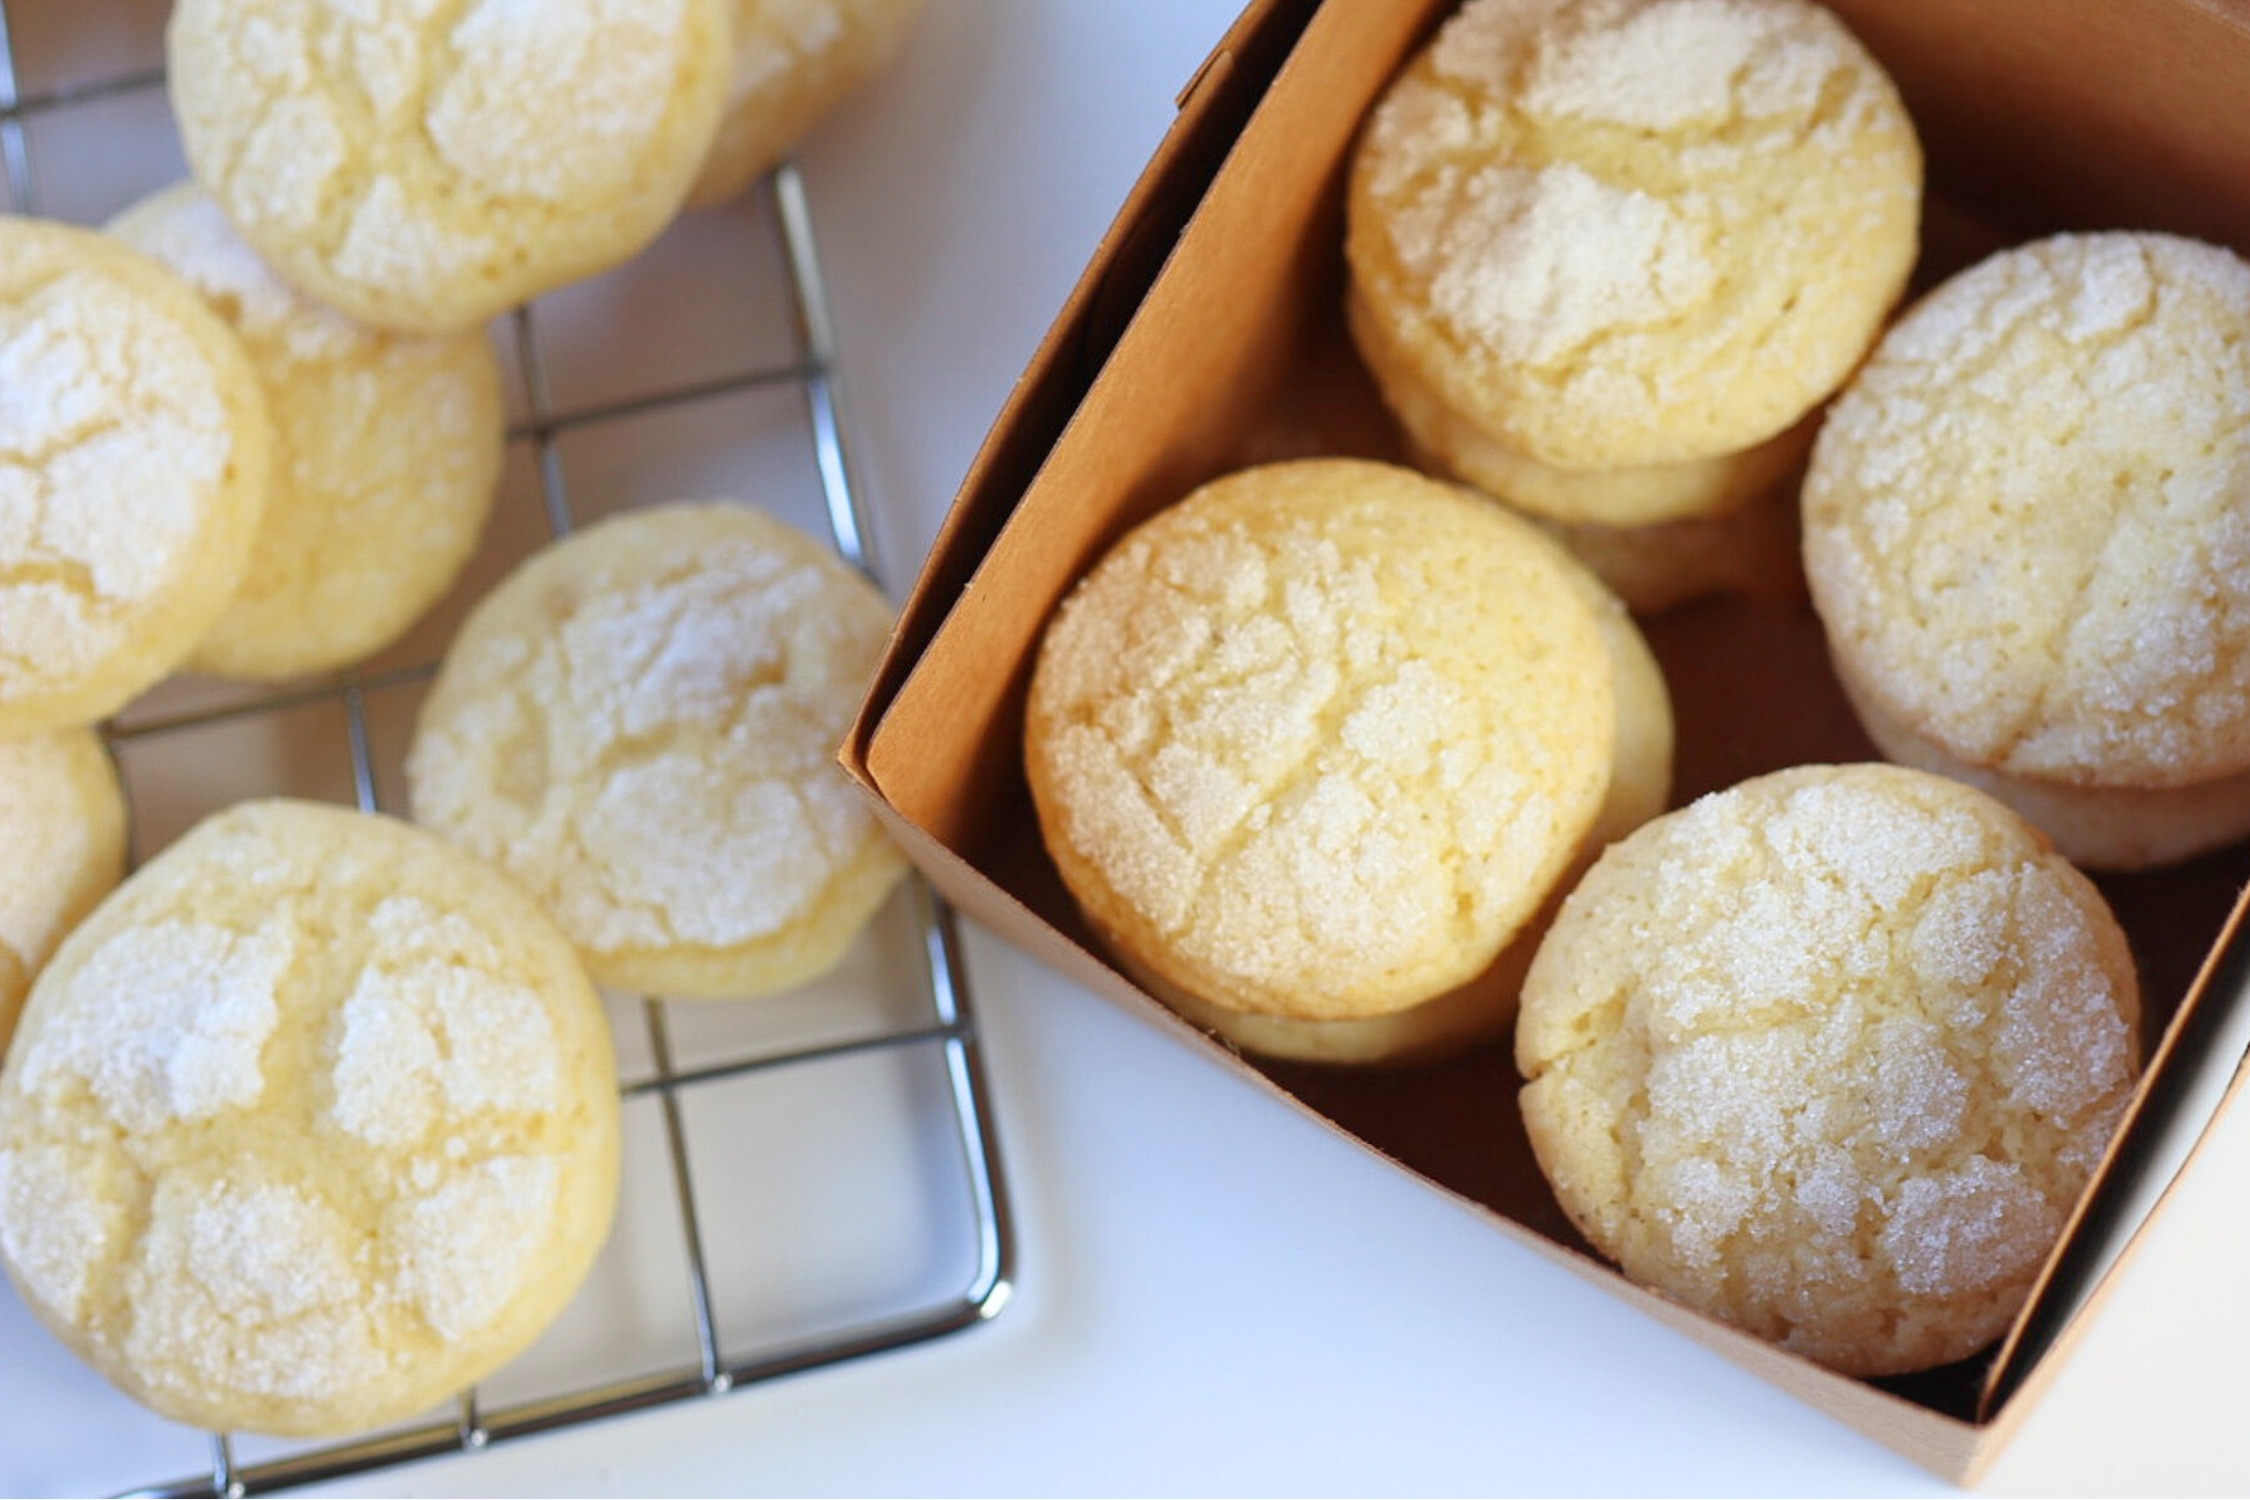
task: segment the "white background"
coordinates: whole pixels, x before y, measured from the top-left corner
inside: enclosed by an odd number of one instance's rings
[[[996,1322],[938,1343],[730,1396],[374,1476],[338,1493],[491,1494],[613,1493],[1252,1494],[1416,1493],[1923,1494],[1947,1490],[1921,1470],[1499,1239],[1466,1214],[1028,959],[973,931],[968,948],[1022,1244],[1018,1293]],[[832,118],[802,154],[838,314],[862,470],[884,519],[879,544],[897,584],[928,543],[991,420],[1170,118],[1173,96],[1233,16],[1232,0],[936,0],[897,71]],[[2222,1492],[2250,1487],[2250,1455],[2236,1438],[2250,1336],[2240,1248],[2250,1224],[2250,1148],[2239,1119],[2190,1178],[2079,1351],[1983,1488],[1992,1493]],[[20,1405],[4,1429],[0,1490],[97,1487],[116,1471],[25,1449],[68,1430],[74,1415],[59,1395],[51,1419]],[[28,1380],[9,1399],[44,1399]]]

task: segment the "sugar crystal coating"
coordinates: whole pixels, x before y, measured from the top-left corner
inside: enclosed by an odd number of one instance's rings
[[[584,1274],[614,1206],[618,1110],[607,1030],[594,993],[561,934],[498,874],[402,823],[311,804],[261,801],[208,818],[157,855],[91,913],[38,979],[0,1083],[0,1256],[33,1312],[102,1373],[164,1415],[203,1426],[293,1434],[348,1432],[406,1417],[481,1377],[543,1329]]]
[[[1898,323],[1829,412],[1804,486],[1805,559],[1816,605],[1846,671],[1891,719],[1967,765],[2077,786],[2165,788],[2211,781],[2250,769],[2250,325],[2250,265],[2225,249],[2161,234],[2062,235],[2002,252],[1947,281]]]
[[[1920,190],[1920,150],[1890,82],[1834,16],[1792,0],[1470,0],[1372,111],[1353,168],[1347,245],[1354,283],[1392,356],[1465,419],[1531,459],[1564,468],[1602,469],[1697,460],[1745,448],[1781,433],[1840,383],[1869,343],[1912,266]]]
[[[2123,937],[2095,889],[2000,804],[1956,783],[1894,766],[1798,767],[1704,797],[1611,847],[1565,904],[1527,979],[1517,1043],[1525,1115],[1540,1162],[1571,1218],[1631,1275],[1761,1335],[1853,1373],[1896,1373],[1960,1359],[1999,1334],[2015,1311],[2113,1130],[2137,1074],[2137,991]]]
[[[1033,683],[1026,746],[1044,833],[1075,892],[1127,945],[1195,995],[1251,1012],[1331,1020],[1415,1005],[1478,971],[1530,914],[1592,820],[1604,792],[1615,707],[1597,621],[1549,542],[1487,502],[1401,469],[1337,460],[1267,466],[1218,479],[1125,538],[1072,593],[1046,631]]]

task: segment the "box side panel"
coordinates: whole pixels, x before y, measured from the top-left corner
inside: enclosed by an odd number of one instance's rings
[[[2067,0],[1827,0],[1892,71],[1931,151],[1933,186],[1950,197],[1973,203],[2017,237],[2069,228],[2153,227],[2250,247],[2250,108],[2250,7],[2239,0]]]

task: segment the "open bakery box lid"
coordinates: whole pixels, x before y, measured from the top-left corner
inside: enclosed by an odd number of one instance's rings
[[[1996,1455],[2097,1305],[2167,1180],[2201,1058],[2221,1044],[2250,970],[2240,933],[2250,849],[2238,846],[2165,870],[2100,879],[2141,965],[2149,1066],[2133,1110],[2010,1334],[1975,1359],[1917,1376],[1875,1381],[1845,1378],[1631,1284],[1589,1251],[1545,1187],[1521,1130],[1511,1049],[1493,1044],[1451,1063],[1394,1072],[1335,1070],[1242,1058],[1173,1016],[1106,961],[1043,851],[1020,761],[1024,698],[1039,630],[1065,591],[1125,530],[1206,479],[1253,462],[1320,453],[1403,459],[1402,446],[1342,332],[1342,182],[1357,124],[1389,79],[1451,9],[1451,0],[1260,0],[1249,7],[1179,97],[1179,116],[1000,415],[936,542],[841,757],[914,859],[951,900],[994,931],[1457,1200],[1497,1229],[1943,1475],[1967,1481]],[[2070,227],[2165,229],[2250,247],[2250,0],[1829,0],[1896,78],[1923,138],[1931,175],[1920,286],[2002,245]],[[1642,622],[1670,683],[1679,730],[1673,804],[1787,764],[1876,759],[1832,678],[1817,619],[1796,598],[1710,600]]]

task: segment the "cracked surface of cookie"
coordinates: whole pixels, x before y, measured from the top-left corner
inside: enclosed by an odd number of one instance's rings
[[[238,805],[199,824],[120,885],[71,935],[35,985],[0,1083],[0,1256],[39,1318],[118,1386],[164,1415],[196,1426],[297,1435],[344,1433],[409,1417],[459,1392],[531,1343],[577,1289],[607,1233],[617,1194],[618,1105],[610,1039],[597,997],[563,935],[496,870],[399,821],[312,803],[272,801]]]
[[[4,1053],[28,988],[63,936],[122,876],[126,854],[125,808],[116,770],[94,730],[75,728],[0,742],[0,992],[0,1053]]]
[[[159,264],[93,231],[22,217],[0,217],[0,738],[89,723],[116,710],[176,666],[226,605],[243,574],[267,494],[271,429],[259,384],[239,340],[178,277]]]
[[[1525,1122],[1540,1164],[1572,1221],[1630,1277],[1848,1374],[1897,1374],[1963,1359],[2004,1332],[2105,1148],[2138,1074],[2138,991],[2127,943],[2096,889],[2031,827],[1988,796],[1945,778],[1881,764],[1795,767],[1702,798],[1613,845],[1566,900],[1527,977],[1516,1041]]]
[[[433,333],[463,328],[541,292],[617,264],[651,241],[680,207],[710,147],[724,92],[731,0],[376,0],[348,7],[282,0],[181,0],[168,24],[167,55],[171,99],[191,167],[245,237],[291,280],[363,322]]]
[[[132,205],[107,226],[110,233],[177,271],[235,329],[261,379],[274,434],[269,495],[247,569],[233,600],[196,645],[187,665],[228,677],[272,679],[335,668],[364,658],[395,639],[446,589],[473,551],[497,489],[504,436],[500,373],[491,345],[481,328],[443,336],[402,335],[371,329],[319,303],[284,281],[239,237],[201,187],[184,182]]]
[[[730,502],[680,502],[617,515],[545,548],[504,579],[463,624],[420,715],[407,767],[416,819],[505,867],[556,916],[601,984],[682,998],[720,998],[769,992],[808,980],[835,964],[902,874],[905,862],[832,757],[887,637],[892,612],[877,590],[817,542],[759,510]]]
[[[1391,357],[1498,445],[1556,469],[1606,469],[1673,464],[1746,449],[1787,429],[1845,380],[1902,290],[1916,252],[1922,156],[1890,80],[1837,20],[1801,0],[1470,0],[1406,69],[1371,114],[1352,164],[1346,245],[1354,286]]]
[[[1026,712],[1025,761],[1046,845],[1083,912],[1113,948],[1206,1003],[1303,1021],[1349,1020],[1403,1011],[1475,976],[1532,915],[1594,821],[1608,788],[1618,709],[1601,625],[1574,564],[1532,526],[1478,496],[1398,467],[1344,460],[1314,460],[1244,470],[1208,484],[1123,537],[1068,595],[1042,637]]]
[[[2116,232],[2056,237],[2000,252],[1939,286],[1899,322],[1829,412],[1804,487],[1805,559],[1811,591],[1843,673],[1889,720],[1960,761],[2004,774],[2086,787],[2165,789],[2198,785],[2250,772],[2250,264],[2223,248],[2160,234]]]
[[[772,166],[845,97],[888,67],[923,9],[923,0],[733,0],[733,48],[724,110],[717,134],[689,197],[689,207],[708,207],[735,197]]]

